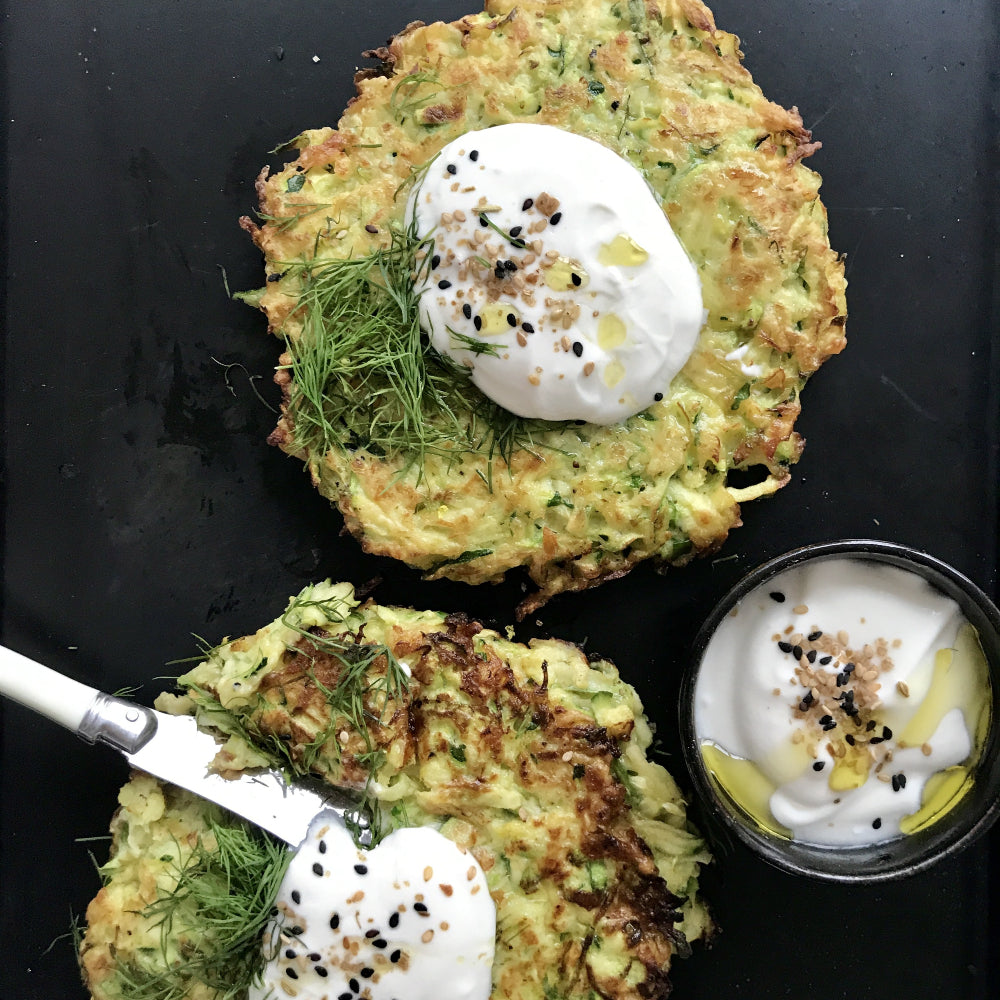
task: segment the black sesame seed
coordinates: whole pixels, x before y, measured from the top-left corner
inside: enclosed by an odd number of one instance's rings
[[[866,731],[871,732],[876,728],[876,722],[870,719],[866,726]]]
[[[332,930],[338,930],[340,922],[339,914],[335,913],[330,917],[329,925]]]
[[[297,954],[294,949],[288,948],[285,952],[285,957],[290,960],[295,958]]]
[[[448,164],[446,167],[447,172],[452,175],[454,175],[457,173],[457,169],[456,165],[452,164]]]
[[[421,902],[416,902],[413,907],[415,911],[421,913],[425,913],[429,911],[427,905]]]
[[[517,316],[513,313],[507,313],[506,320],[509,326],[513,327],[517,327]]]
[[[371,929],[366,932],[365,936],[368,940],[379,936],[380,932],[376,929]]]
[[[580,341],[575,341],[572,345],[572,349],[575,356],[580,357],[583,353],[583,345]]]
[[[467,319],[471,319],[472,315],[472,311],[470,303],[464,303],[462,309],[463,316]]]
[[[324,967],[320,965],[316,965],[314,968],[314,972],[322,978],[326,978],[328,975],[328,970]]]
[[[883,739],[887,740],[891,740],[893,735],[892,731],[888,726],[884,726],[882,731],[882,735]]]
[[[873,829],[880,829],[882,824],[881,818],[877,818],[873,820],[872,825]]]
[[[818,772],[823,770],[826,762],[820,761],[815,761],[812,766],[814,771]]]
[[[876,745],[885,741],[880,737],[872,737],[869,741],[871,745]]]
[[[900,790],[899,781],[898,775],[895,774],[891,776],[891,784],[893,792],[897,792]]]
[[[779,641],[778,646],[779,650],[785,653],[790,653],[792,650],[792,644],[785,641]]]
[[[527,243],[523,239],[519,238],[515,238],[510,241],[511,245],[518,249],[524,249],[527,247]]]
[[[833,658],[830,654],[819,659],[819,663],[822,665],[827,665],[831,662]]]
[[[438,267],[441,260],[440,255],[434,254],[431,259],[431,266],[433,270]]]
[[[445,290],[451,287],[452,283],[446,279],[444,279],[440,281],[439,280],[438,285],[439,289]]]
[[[322,877],[324,873],[323,865],[317,862],[312,865],[312,870],[315,875],[319,877]]]
[[[291,893],[291,898],[293,902],[297,905],[301,903],[301,893],[297,890],[293,890]]]
[[[353,1000],[352,994],[349,992],[344,992],[338,996],[337,1000]]]
[[[400,920],[400,916],[398,912],[395,912],[389,916],[388,925],[392,928],[396,928],[398,925]]]
[[[518,265],[512,259],[508,259],[503,262],[503,266],[504,270],[510,273],[515,273],[518,269]]]
[[[372,942],[374,947],[381,949],[387,948],[387,941],[381,938],[378,938]]]
[[[770,592],[769,597],[777,603],[784,603],[786,599],[785,595],[782,592],[777,591],[773,592]]]
[[[355,872],[360,875],[365,875],[368,873],[368,869],[366,865],[362,864],[355,864],[354,867]]]
[[[795,659],[800,660],[803,655],[803,651],[801,646],[796,645],[792,647],[792,653]]]
[[[806,658],[809,663],[814,663],[817,657],[817,650],[809,650],[806,655]]]
[[[582,280],[581,276],[574,272],[571,275],[571,281],[574,286],[578,287],[582,284]]]
[[[854,737],[850,734],[845,734],[845,741],[851,746],[855,746],[856,742]]]
[[[482,327],[482,321],[481,317],[477,315],[473,320],[475,328],[478,332]]]
[[[824,732],[828,732],[837,727],[837,723],[835,721],[831,721],[822,727]]]
[[[822,630],[818,630],[811,633],[807,636],[809,642],[814,642],[823,635]]]
[[[478,161],[479,155],[479,151],[474,149],[475,150],[470,151],[469,155],[469,159],[474,162]]]
[[[533,203],[533,198],[526,198],[523,203],[521,207],[522,211],[527,211],[532,207]]]
[[[327,846],[325,840],[320,840],[318,848],[320,854],[325,854],[327,850]]]
[[[298,925],[294,925],[289,931],[290,935],[295,936],[299,936],[305,931],[302,927]]]
[[[373,224],[366,224],[365,228],[367,232],[372,234],[376,234],[380,231],[377,226]]]
[[[285,969],[285,974],[290,978],[294,980],[298,978],[298,974],[294,968],[289,967]]]
[[[907,779],[904,773],[900,772],[897,777],[900,789],[905,788]]]
[[[617,110],[620,105],[620,101],[616,100],[612,102],[610,106],[613,111],[617,111]]]
[[[276,906],[271,908],[270,912],[270,916],[274,917],[278,915],[279,911],[279,910]]]
[[[851,662],[844,665],[843,671],[848,674],[852,673],[856,669],[856,665]]]
[[[360,970],[361,977],[367,979],[371,978],[374,974],[375,970],[369,967],[365,967]]]
[[[842,687],[847,684],[848,679],[848,675],[842,672],[837,675],[836,680],[836,686]]]
[[[820,725],[825,725],[832,721],[832,716],[828,714],[824,714],[819,720]]]
[[[656,392],[653,397],[656,402],[662,401],[663,397],[663,392]]]
[[[802,703],[808,706],[813,702],[814,696],[811,688],[805,695],[802,700]]]
[[[360,985],[357,979],[351,978],[348,983],[349,988],[355,993],[360,993]]]
[[[311,962],[317,962],[321,961],[322,956],[318,953],[314,952],[310,953],[308,957]]]
[[[529,322],[523,322],[522,325],[522,329],[527,333],[534,333],[534,329],[533,325]]]
[[[523,230],[522,226],[518,225],[511,228],[508,234],[512,237],[516,237],[520,235]]]
[[[390,962],[394,963],[398,963],[401,957],[401,951],[397,949],[390,954]]]
[[[486,228],[490,225],[485,214],[480,214],[479,219],[481,227]]]
[[[549,221],[552,226],[557,225],[561,220],[562,216],[562,212],[556,212],[550,217]]]

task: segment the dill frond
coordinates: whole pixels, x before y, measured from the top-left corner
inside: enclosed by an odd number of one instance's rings
[[[393,228],[390,245],[364,256],[341,259],[317,259],[280,265],[299,277],[301,289],[294,315],[302,319],[301,333],[286,340],[293,380],[287,411],[299,447],[316,460],[333,449],[364,449],[378,456],[401,456],[404,473],[415,466],[421,472],[428,455],[454,459],[467,452],[508,461],[515,450],[534,451],[542,433],[558,424],[518,417],[487,398],[471,383],[468,369],[436,351],[419,327],[418,289],[429,265],[428,240],[419,238],[414,221],[404,230]]]
[[[189,995],[192,983],[202,983],[216,991],[216,1000],[236,1000],[245,995],[250,986],[261,981],[269,955],[262,943],[271,928],[272,908],[292,855],[287,845],[248,824],[226,825],[211,821],[209,838],[200,840],[184,864],[174,871],[175,885],[164,891],[143,913],[160,929],[160,954],[117,964],[115,976],[120,994],[130,1000],[179,1000]],[[190,927],[197,927],[197,934],[187,934]]]

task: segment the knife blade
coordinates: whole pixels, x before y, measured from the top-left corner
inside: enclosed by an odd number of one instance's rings
[[[354,831],[362,846],[370,837],[371,830],[365,814],[347,792],[308,778],[289,782],[279,770],[258,769],[230,779],[209,768],[220,747],[212,735],[197,728],[195,717],[169,715],[108,694],[61,674],[10,649],[0,646],[0,693],[76,733],[89,744],[101,742],[121,752],[133,767],[186,789],[254,823],[295,847],[303,841],[313,819],[324,810],[335,812]]]

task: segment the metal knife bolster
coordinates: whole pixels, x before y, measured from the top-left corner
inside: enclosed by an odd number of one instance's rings
[[[153,711],[137,704],[99,692],[78,727],[77,734],[91,744],[98,742],[104,743],[126,754],[133,754],[146,744],[157,731],[157,720]]]

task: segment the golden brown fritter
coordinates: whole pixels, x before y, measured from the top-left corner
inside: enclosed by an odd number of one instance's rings
[[[650,185],[700,276],[708,318],[692,355],[660,403],[616,426],[552,424],[506,460],[455,444],[452,453],[424,457],[365,447],[365,412],[330,445],[318,447],[301,427],[305,403],[293,354],[283,354],[278,379],[285,391],[285,411],[271,440],[306,462],[316,487],[342,510],[346,525],[367,551],[397,558],[428,573],[476,583],[499,580],[509,569],[524,565],[539,590],[521,606],[522,615],[561,591],[582,589],[623,574],[645,558],[679,565],[720,545],[739,522],[739,502],[772,493],[785,484],[804,443],[793,430],[806,378],[844,346],[845,284],[842,263],[829,245],[818,177],[801,162],[817,148],[799,115],[767,101],[742,65],[737,38],[716,28],[710,11],[696,0],[524,0],[489,0],[485,12],[448,24],[412,24],[374,54],[379,66],[357,74],[357,93],[336,129],[307,130],[292,142],[299,155],[280,172],[257,180],[263,224],[242,220],[264,254],[269,280],[257,298],[272,330],[294,344],[302,334],[301,262],[357,257],[390,245],[392,229],[405,226],[406,189],[415,169],[462,132],[520,120],[555,125],[600,142],[634,164]],[[741,489],[726,486],[730,471],[761,466],[761,482]]]
[[[684,802],[668,772],[646,758],[652,737],[638,698],[608,661],[591,662],[572,644],[550,640],[519,645],[460,617],[359,603],[347,584],[307,587],[269,627],[216,649],[180,682],[189,694],[170,703],[175,710],[195,710],[200,720],[230,735],[215,764],[229,773],[275,762],[365,791],[384,827],[430,825],[475,854],[486,875],[499,917],[492,994],[499,1000],[589,1000],[594,994],[612,1000],[666,997],[670,960],[711,931],[711,921],[696,892],[699,867],[709,859],[702,841],[686,822]],[[190,906],[179,911],[161,942],[155,903],[170,892],[202,842],[215,853],[217,833],[205,820],[214,808],[141,776],[124,789],[104,888],[88,910],[89,927],[82,943],[83,964],[95,999],[111,998],[127,979],[151,979],[164,970],[164,956],[196,955],[213,944]],[[179,996],[211,996],[195,974]],[[401,668],[410,675],[404,687],[393,685]]]

